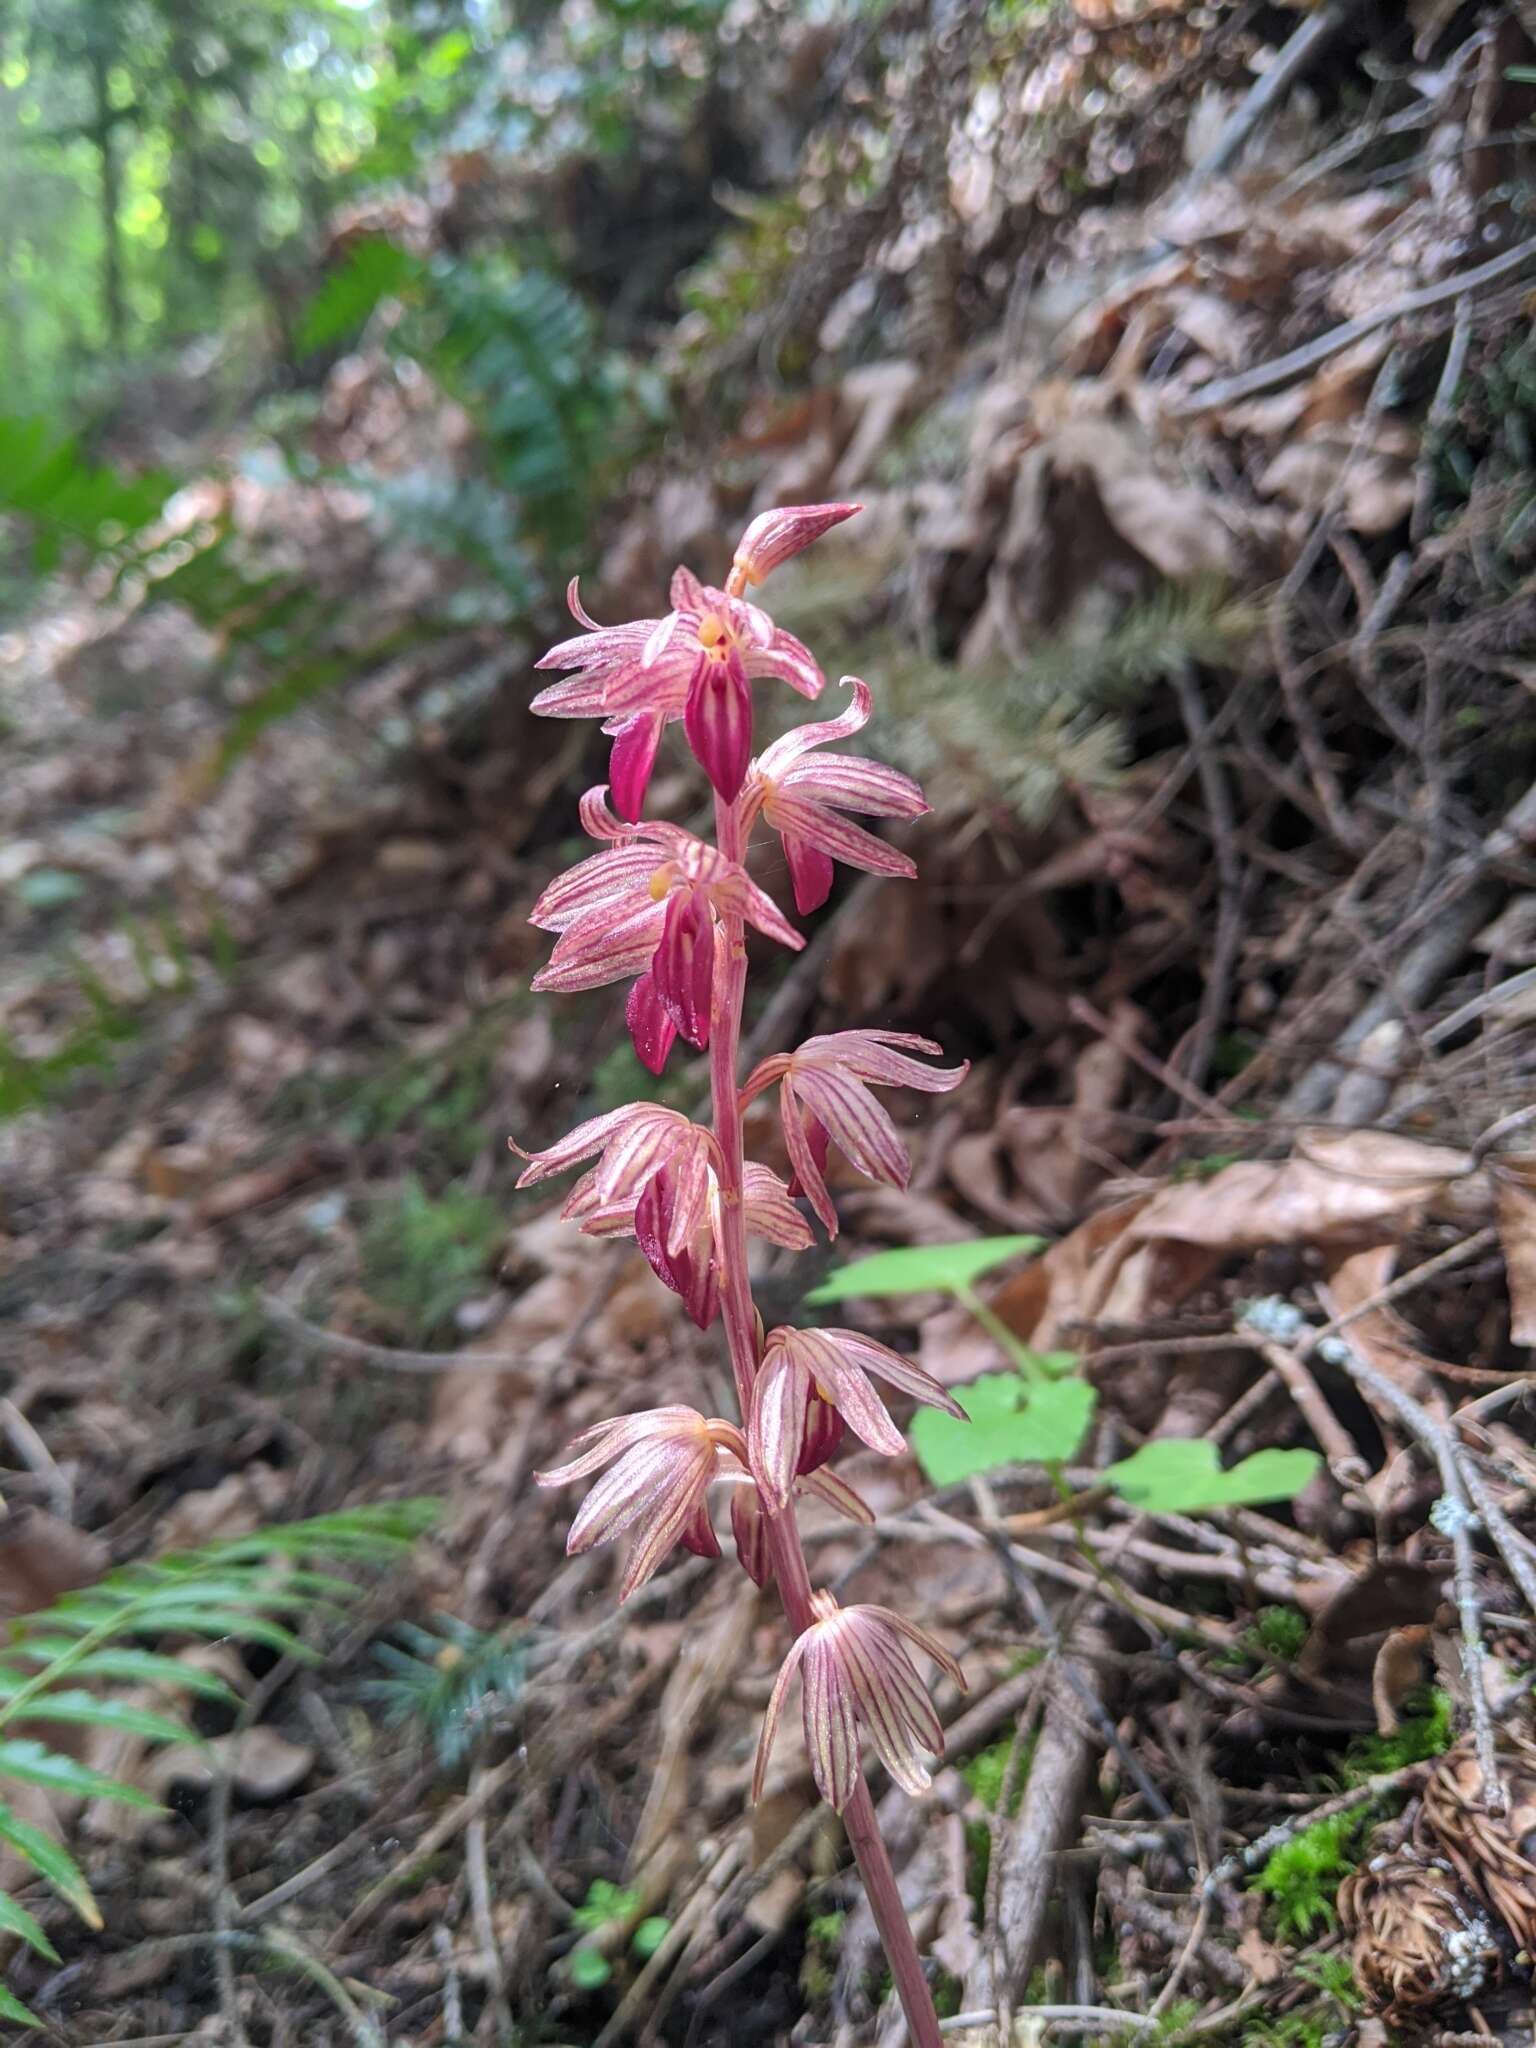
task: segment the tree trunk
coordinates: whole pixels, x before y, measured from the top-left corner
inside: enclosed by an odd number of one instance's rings
[[[117,155],[115,115],[110,103],[108,58],[105,50],[93,44],[90,55],[95,117],[93,138],[100,154],[100,201],[103,242],[102,265],[102,297],[104,317],[109,341],[114,348],[121,348],[125,330],[121,233],[119,223],[121,178]]]

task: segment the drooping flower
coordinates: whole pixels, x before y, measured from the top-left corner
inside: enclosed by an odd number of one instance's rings
[[[601,1422],[577,1436],[570,1448],[578,1454],[564,1465],[533,1476],[541,1487],[556,1487],[612,1466],[588,1494],[568,1533],[566,1554],[574,1556],[633,1530],[636,1538],[620,1585],[621,1602],[649,1579],[669,1552],[679,1543],[701,1557],[719,1557],[720,1548],[707,1512],[706,1495],[710,1482],[719,1477],[745,1478],[745,1444],[740,1430],[725,1419],[707,1419],[687,1406],[673,1405]]]
[[[531,981],[532,990],[582,991],[635,975],[625,1013],[637,1055],[650,1070],[659,1074],[678,1034],[700,1049],[708,1046],[716,952],[716,917],[735,913],[767,936],[798,951],[806,941],[741,867],[680,828],[662,823],[627,826],[608,809],[604,787],[587,791],[580,809],[587,834],[609,844],[552,881],[534,905],[529,922],[558,934],[549,962]]]
[[[586,1234],[598,1237],[633,1235],[658,1277],[679,1296],[696,1324],[707,1328],[717,1313],[721,1273],[720,1240],[719,1150],[713,1135],[672,1108],[640,1102],[587,1121],[542,1154],[521,1154],[530,1161],[517,1186],[531,1186],[600,1152],[599,1164],[580,1177],[561,1211]],[[747,1231],[792,1252],[807,1249],[812,1237],[784,1182],[763,1164],[746,1162],[743,1183],[743,1211]]]
[[[823,1406],[837,1413],[868,1446],[886,1455],[900,1455],[907,1445],[870,1381],[871,1373],[921,1402],[965,1420],[965,1412],[930,1373],[859,1331],[847,1329],[801,1329],[782,1327],[769,1333],[754,1386],[748,1437],[750,1465],[759,1485],[775,1506],[785,1507],[807,1443],[807,1412]]]
[[[536,666],[580,672],[539,692],[530,708],[543,715],[561,717],[599,716],[615,743],[609,772],[616,805],[624,819],[638,820],[665,725],[683,718],[689,741],[718,792],[730,802],[739,792],[751,751],[752,712],[749,683],[756,678],[780,678],[809,699],[819,695],[826,679],[808,649],[755,605],[700,582],[691,570],[680,567],[671,578],[671,611],[663,617],[601,628],[583,609],[574,580],[568,592],[569,608],[587,631],[549,649]]]
[[[942,1047],[917,1035],[876,1030],[854,1030],[811,1037],[790,1054],[773,1055],[760,1063],[747,1078],[741,1098],[744,1105],[777,1080],[780,1084],[781,1121],[797,1189],[804,1194],[831,1237],[837,1237],[837,1216],[823,1178],[829,1143],[835,1143],[857,1170],[877,1181],[904,1188],[910,1176],[910,1159],[890,1116],[870,1092],[870,1084],[914,1088],[930,1093],[949,1092],[965,1078],[970,1063],[947,1069],[922,1066],[909,1052],[940,1055]]]
[[[899,771],[854,755],[839,754],[812,756],[811,750],[861,731],[871,717],[872,699],[868,686],[860,678],[845,676],[840,682],[854,694],[851,708],[837,720],[797,727],[769,746],[752,766],[746,786],[744,816],[748,824],[760,812],[781,838],[792,879],[797,909],[805,916],[825,903],[832,887],[834,859],[871,873],[911,879],[917,871],[911,859],[838,813],[845,809],[868,815],[914,819],[930,810],[917,783]]]
[[[578,1217],[590,1234],[609,1234],[587,1219],[617,1212],[632,1220],[635,1207],[652,1181],[666,1174],[666,1199],[662,1213],[655,1218],[666,1246],[675,1254],[685,1248],[708,1218],[720,1155],[714,1134],[672,1109],[656,1103],[632,1103],[583,1122],[543,1152],[527,1154],[511,1140],[513,1150],[528,1162],[516,1185],[520,1189],[538,1184],[597,1154],[599,1162],[582,1183],[592,1197]],[[565,1213],[576,1213],[569,1201]]]
[[[753,1801],[761,1797],[768,1762],[791,1681],[797,1671],[801,1674],[803,1726],[813,1777],[824,1798],[841,1813],[860,1780],[859,1733],[865,1731],[894,1781],[914,1797],[932,1783],[919,1752],[943,1756],[943,1730],[901,1638],[915,1644],[965,1690],[965,1682],[957,1662],[931,1635],[892,1611],[875,1605],[840,1609],[831,1594],[819,1591],[811,1596],[816,1619],[797,1637],[782,1666],[764,1717],[753,1782]]]
[[[831,528],[864,509],[861,504],[842,502],[823,504],[773,508],[752,518],[735,551],[733,570],[749,585],[759,585],[772,570],[805,548]]]

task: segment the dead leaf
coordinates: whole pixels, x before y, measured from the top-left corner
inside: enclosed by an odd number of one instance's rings
[[[1289,1963],[1283,1951],[1263,1937],[1257,1928],[1249,1927],[1243,1934],[1236,1947],[1236,1956],[1248,1972],[1253,1983],[1262,1987],[1275,1982],[1288,1973]]]
[[[111,1561],[109,1548],[101,1539],[87,1534],[40,1508],[20,1507],[0,1517],[0,1619],[9,1620],[47,1608],[66,1593],[93,1585],[106,1573]]]
[[[172,1744],[153,1752],[138,1781],[152,1796],[163,1799],[176,1784],[203,1790],[227,1773],[237,1794],[253,1803],[272,1804],[296,1790],[314,1767],[317,1752],[307,1745],[293,1743],[265,1723],[247,1729],[217,1737],[205,1743]]]
[[[1378,1735],[1387,1736],[1396,1732],[1401,1721],[1400,1709],[1405,1699],[1423,1679],[1431,1631],[1426,1624],[1393,1629],[1382,1643],[1374,1662],[1372,1676],[1372,1699],[1376,1714]]]
[[[1493,1164],[1499,1236],[1505,1257],[1511,1304],[1511,1341],[1525,1347],[1536,1345],[1536,1155],[1501,1155]]]

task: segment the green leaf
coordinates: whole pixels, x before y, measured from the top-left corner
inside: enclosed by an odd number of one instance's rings
[[[7,1893],[0,1891],[0,1932],[16,1935],[48,1960],[57,1963],[60,1959],[58,1953],[40,1924],[30,1912]]]
[[[80,1869],[62,1845],[14,1813],[10,1808],[0,1804],[0,1841],[8,1844],[49,1882],[93,1931],[100,1931],[104,1924],[100,1910]]]
[[[805,1297],[809,1303],[818,1305],[858,1297],[870,1298],[930,1291],[955,1292],[1003,1261],[1042,1249],[1046,1241],[1038,1236],[1016,1235],[886,1251],[833,1271]]]
[[[188,1739],[188,1728],[167,1716],[128,1702],[100,1696],[80,1688],[54,1692],[45,1691],[27,1701],[21,1712],[24,1719],[100,1727],[140,1735],[154,1742],[180,1742]],[[8,1682],[0,1685],[0,1722],[7,1718],[6,1701],[22,1689]]]
[[[1144,1445],[1130,1457],[1106,1468],[1103,1477],[1131,1503],[1154,1513],[1198,1513],[1209,1509],[1294,1499],[1310,1481],[1322,1462],[1319,1453],[1306,1449],[1258,1451],[1227,1471],[1220,1467],[1216,1446],[1202,1439],[1158,1439]]]
[[[643,1960],[649,1959],[661,1945],[671,1928],[671,1920],[665,1916],[653,1915],[641,1920],[635,1929],[631,1938],[631,1946],[634,1953]]]
[[[1031,1382],[1014,1374],[989,1375],[952,1391],[971,1420],[965,1423],[934,1409],[922,1409],[914,1417],[908,1434],[929,1482],[943,1487],[973,1475],[1016,1464],[1064,1462],[1075,1453],[1091,1420],[1097,1399],[1093,1387],[1078,1379]]]
[[[238,1704],[238,1696],[223,1678],[173,1656],[125,1647],[105,1647],[86,1654],[70,1666],[70,1676],[93,1676],[180,1689],[226,1705]],[[69,1637],[29,1637],[10,1654],[40,1665],[49,1665],[76,1646]],[[0,1703],[13,1691],[8,1669],[0,1678]]]
[[[423,276],[420,260],[383,237],[369,237],[358,241],[343,265],[329,275],[304,310],[299,321],[298,344],[301,353],[310,353],[350,338],[363,326],[383,298],[396,295]]]
[[[571,1952],[569,1959],[569,1973],[572,1984],[582,1990],[596,1990],[608,1982],[612,1974],[611,1964],[595,1947],[579,1946]]]
[[[159,1803],[137,1789],[80,1763],[73,1758],[51,1751],[34,1738],[17,1738],[0,1741],[0,1776],[38,1785],[60,1795],[84,1798],[104,1798],[155,1811]]]
[[[46,867],[31,869],[15,883],[15,894],[28,909],[49,910],[62,907],[78,899],[86,893],[88,885],[82,876],[69,870]]]
[[[44,2023],[13,1995],[4,1985],[0,1983],[0,2018],[33,2028],[41,2028]]]

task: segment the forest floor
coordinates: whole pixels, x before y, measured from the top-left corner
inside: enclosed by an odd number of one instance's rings
[[[1529,1349],[1536,1336],[1536,597],[1529,445],[1536,423],[1526,101],[1517,11],[1419,8],[1420,55],[1383,70],[1364,121],[1299,88],[1266,114],[1232,40],[1175,8],[1101,122],[1055,131],[1031,204],[1137,138],[1135,197],[1059,210],[1030,291],[1010,285],[976,333],[943,333],[944,281],[978,268],[1025,146],[1001,118],[914,262],[876,222],[878,262],[913,282],[904,350],[747,405],[717,460],[665,458],[608,521],[583,594],[604,619],[655,612],[676,554],[716,577],[749,509],[856,495],[867,507],[784,592],[783,621],[877,692],[872,748],[924,773],[935,814],[902,834],[921,879],[848,882],[790,968],[761,959],[753,1049],[856,1024],[929,1033],[973,1068],[960,1092],[897,1105],[916,1168],[905,1191],[836,1181],[839,1266],[878,1250],[1029,1236],[982,1273],[983,1319],[930,1275],[836,1311],[988,1403],[988,1466],[945,1479],[943,1457],[844,1461],[879,1517],[870,1532],[806,1517],[819,1574],[924,1619],[965,1663],[969,1694],[938,1684],[947,1760],[916,1802],[873,1780],[915,1926],[957,2040],[1091,2036],[1279,2043],[1529,2040],[1536,1929],[1536,1559]],[[164,1806],[44,1805],[89,1873],[107,1932],[27,1888],[61,1960],[19,1952],[7,1978],[55,2043],[724,2043],[899,2041],[874,1934],[796,1740],[782,1739],[764,1803],[746,1806],[758,1722],[785,1644],[776,1608],[732,1564],[673,1563],[618,1614],[613,1551],[564,1559],[571,1500],[531,1481],[592,1420],[726,1384],[722,1354],[629,1248],[584,1241],[508,1157],[648,1088],[686,1105],[694,1075],[643,1076],[609,995],[532,999],[535,895],[581,849],[574,798],[602,772],[587,732],[527,715],[538,647],[470,624],[272,725],[231,764],[219,633],[102,575],[65,578],[0,642],[7,769],[0,792],[0,1314],[7,1328],[0,1609],[30,1614],[119,1564],[365,1501],[436,1498],[434,1528],[303,1661],[258,1646],[224,1659],[243,1704],[196,1709],[208,1751],[112,1753]],[[183,504],[383,641],[439,571],[338,486],[223,468]],[[430,447],[446,413],[366,353],[333,373],[330,437]],[[1026,67],[1070,102],[1127,55],[1087,9]],[[768,1320],[801,1318],[826,1254],[757,1275]],[[1032,1369],[1077,1392],[1070,1443],[1050,1438]],[[703,794],[678,753],[653,808],[676,814]]]

